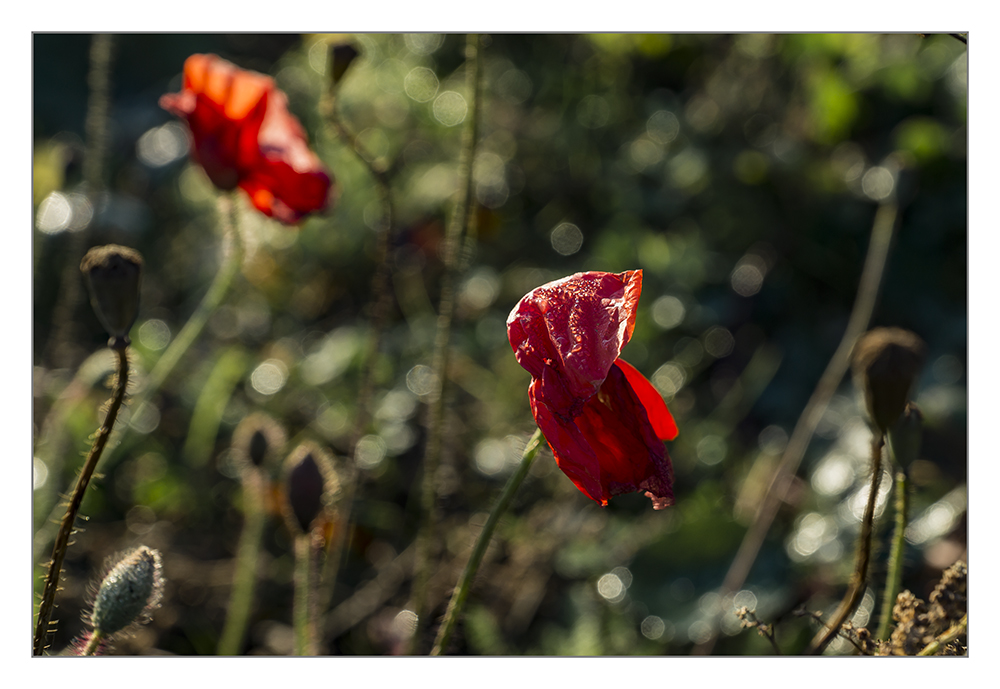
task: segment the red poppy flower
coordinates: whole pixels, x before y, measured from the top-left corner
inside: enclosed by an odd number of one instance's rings
[[[548,441],[559,467],[581,491],[605,507],[611,496],[644,490],[657,510],[673,504],[672,466],[663,442],[677,437],[678,429],[660,394],[637,370],[618,357],[632,335],[642,279],[641,270],[619,273],[583,272],[535,288],[516,305],[507,320],[509,340],[519,363],[532,375],[528,396],[534,418]]]
[[[248,195],[254,207],[286,224],[296,223],[309,213],[325,209],[330,195],[332,177],[309,147],[302,125],[288,110],[287,96],[277,88],[270,77],[242,69],[215,55],[194,54],[185,61],[183,90],[176,94],[166,94],[159,99],[161,107],[186,120],[192,133],[194,155],[214,184],[225,191],[240,186]]]

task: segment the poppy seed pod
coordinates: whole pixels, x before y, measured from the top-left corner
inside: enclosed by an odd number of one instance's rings
[[[110,336],[109,345],[115,348],[129,344],[128,334],[138,315],[141,270],[143,262],[141,254],[133,249],[113,244],[91,248],[81,261],[80,268],[86,280],[93,308],[100,321]]]
[[[306,442],[299,445],[286,460],[285,479],[286,519],[292,531],[298,533],[308,533],[317,517],[321,515],[330,497],[338,491],[339,484],[328,457],[318,446],[310,442]]]
[[[922,340],[913,333],[899,328],[876,328],[862,335],[856,343],[852,356],[852,367],[854,382],[863,395],[868,413],[872,422],[880,432],[887,433],[904,411],[909,397],[910,391],[923,364],[926,348]]]
[[[911,402],[906,405],[904,412],[889,431],[888,438],[896,462],[906,468],[916,460],[921,447],[923,418],[922,413],[917,405]]]

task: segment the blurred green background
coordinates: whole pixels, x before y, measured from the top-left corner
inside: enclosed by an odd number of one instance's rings
[[[719,630],[715,654],[770,654],[773,648],[753,631],[742,631],[732,609],[745,604],[777,627],[782,652],[800,653],[816,628],[793,609],[825,610],[838,601],[849,573],[866,480],[868,431],[849,380],[832,400],[745,587],[731,601],[716,594],[793,427],[847,325],[878,202],[898,200],[900,223],[872,324],[907,327],[926,341],[929,355],[915,395],[926,419],[921,459],[910,469],[915,487],[903,585],[925,599],[942,569],[966,554],[967,382],[967,46],[948,35],[497,35],[484,37],[481,121],[474,176],[478,234],[459,286],[443,466],[438,478],[442,520],[431,592],[432,626],[442,613],[474,536],[534,428],[525,393],[530,377],[515,361],[505,334],[505,317],[524,292],[580,270],[645,271],[636,329],[622,356],[656,384],[678,421],[680,436],[668,446],[676,474],[676,506],[655,514],[641,494],[617,497],[604,510],[578,492],[544,449],[486,557],[452,652],[475,654],[685,654]],[[86,301],[76,265],[86,247],[111,242],[136,247],[146,257],[140,316],[131,334],[139,382],[191,314],[218,268],[220,243],[214,187],[187,155],[186,128],[156,104],[162,93],[179,91],[183,61],[192,52],[209,52],[273,76],[340,186],[334,210],[291,230],[262,217],[240,198],[248,258],[232,292],[154,399],[156,410],[127,422],[83,506],[87,526],[68,553],[55,650],[80,633],[86,587],[107,555],[141,543],[162,550],[167,584],[163,607],[118,653],[213,654],[223,626],[241,517],[239,480],[228,450],[234,426],[251,411],[268,411],[297,439],[316,438],[346,462],[360,381],[380,210],[371,176],[320,116],[329,46],[350,40],[361,53],[340,84],[337,107],[372,163],[388,170],[397,215],[390,253],[394,299],[376,372],[375,423],[356,453],[362,472],[355,533],[325,621],[324,651],[335,654],[396,654],[406,645],[411,576],[406,555],[419,526],[419,484],[443,238],[455,190],[462,123],[467,114],[462,35],[116,35],[104,191],[90,198],[81,192],[91,35],[34,34],[33,388],[35,564],[48,557],[43,525],[74,477],[109,393],[106,336]],[[258,596],[244,653],[285,655],[291,651],[292,556],[289,536],[277,518],[268,527]],[[885,547],[876,548],[872,574],[880,591],[885,572]],[[864,625],[874,603],[868,596],[854,621]]]

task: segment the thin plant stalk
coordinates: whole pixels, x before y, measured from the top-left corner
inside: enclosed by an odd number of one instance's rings
[[[881,615],[875,639],[888,640],[892,623],[892,613],[898,593],[901,589],[905,546],[905,531],[908,519],[909,497],[909,483],[906,471],[901,469],[895,475],[895,524],[893,538],[890,547],[888,570],[883,597]]]
[[[515,494],[527,475],[541,445],[543,437],[540,429],[536,429],[526,445],[518,468],[508,481],[480,533],[454,591],[432,649],[430,655],[441,655],[447,647],[455,627],[462,614],[473,581],[499,522],[507,510]]]
[[[459,249],[471,223],[472,205],[472,179],[478,128],[479,97],[481,65],[480,52],[481,41],[478,33],[467,36],[466,53],[466,89],[472,101],[463,131],[462,144],[458,167],[461,186],[457,202],[446,233],[444,247],[444,268],[432,366],[435,389],[431,394],[427,424],[428,434],[424,455],[421,500],[422,523],[417,538],[415,573],[412,601],[418,621],[418,630],[411,638],[411,651],[417,642],[420,628],[424,627],[431,567],[431,554],[436,522],[437,476],[443,445],[446,386],[454,308],[454,292],[458,277]]]
[[[219,270],[204,297],[183,327],[154,366],[136,403],[136,414],[141,413],[142,405],[152,398],[172,372],[175,366],[201,333],[209,318],[222,303],[242,265],[244,247],[238,224],[238,206],[233,192],[219,195],[219,215],[223,228],[223,240],[222,261]]]
[[[295,643],[294,647],[296,656],[311,656],[317,654],[316,640],[317,636],[316,611],[317,585],[318,581],[316,567],[317,557],[323,540],[315,529],[307,533],[295,536],[294,596],[293,607],[293,624]]]
[[[68,503],[55,540],[39,607],[33,644],[33,655],[41,655],[46,646],[46,641],[63,564],[70,539],[74,532],[75,522],[88,486],[113,429],[125,397],[129,374],[127,347],[121,339],[114,350],[117,357],[117,374],[110,403],[102,425],[97,431]]]
[[[936,638],[917,654],[919,656],[932,656],[939,652],[942,648],[966,633],[968,626],[968,616],[966,613],[958,622],[940,636]]]
[[[264,474],[255,468],[245,470],[243,485],[243,507],[245,520],[237,551],[234,578],[226,621],[217,650],[218,655],[232,656],[238,654],[246,633],[257,580],[257,567],[263,534],[267,516],[264,508],[267,486]]]
[[[809,653],[816,655],[821,654],[825,648],[840,631],[843,624],[854,610],[860,600],[865,587],[871,556],[871,544],[874,522],[874,513],[879,487],[882,477],[882,449],[884,445],[884,434],[878,433],[871,443],[872,477],[869,493],[862,522],[857,551],[855,569],[847,592],[836,612],[831,623],[825,625],[814,638]]]
[[[830,401],[848,369],[852,349],[859,336],[867,329],[880,293],[882,281],[900,210],[894,200],[879,205],[874,219],[869,245],[859,283],[857,295],[842,338],[796,423],[779,465],[775,471],[766,494],[752,524],[745,534],[719,591],[723,598],[740,590],[747,578],[781,506],[789,479],[795,475],[813,435]],[[693,655],[709,655],[718,637],[717,627],[708,640],[695,646]]]
[[[393,230],[395,213],[388,173],[368,156],[355,135],[339,116],[336,105],[337,84],[331,83],[322,109],[329,125],[371,175],[382,206],[383,216],[378,228],[374,273],[372,279],[371,309],[367,344],[364,348],[365,359],[362,365],[362,376],[357,399],[357,408],[353,434],[350,443],[350,456],[353,460],[358,443],[365,434],[371,421],[371,401],[374,390],[375,371],[382,342],[385,322],[391,306],[391,266],[388,256]],[[337,529],[323,571],[323,601],[320,608],[326,610],[332,597],[345,545],[350,535],[350,521],[356,494],[358,468],[352,461],[346,465],[341,486],[342,496],[340,503],[342,507],[341,528]]]

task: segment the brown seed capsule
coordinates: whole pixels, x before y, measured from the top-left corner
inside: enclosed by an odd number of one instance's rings
[[[110,336],[109,346],[116,348],[129,344],[128,333],[138,315],[141,269],[144,262],[139,252],[127,247],[112,244],[91,248],[81,261],[80,268],[85,277],[90,294],[92,306],[100,321]]]
[[[911,332],[898,328],[876,328],[862,335],[856,343],[852,357],[852,366],[854,382],[864,396],[866,407],[872,422],[879,431],[886,434],[904,411],[911,389],[924,362],[926,348],[922,340]]]

